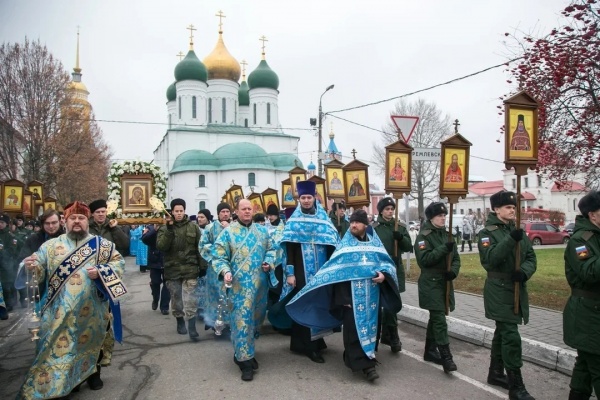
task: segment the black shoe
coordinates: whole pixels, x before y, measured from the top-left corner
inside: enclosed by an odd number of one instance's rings
[[[97,372],[94,373],[88,377],[87,382],[91,390],[99,390],[103,388],[103,382],[100,377],[101,367],[100,365],[97,365]]]
[[[199,337],[199,335],[196,329],[196,328],[195,324],[196,320],[195,318],[192,318],[188,320],[188,328],[189,336],[192,341],[198,341]]]
[[[258,364],[254,358],[251,360],[243,361],[241,362],[236,359],[234,354],[233,360],[235,364],[237,364],[242,372],[241,379],[245,381],[249,381],[253,380],[253,376],[255,368],[254,367],[253,362],[256,362],[256,369],[258,369]]]
[[[569,395],[568,400],[590,400],[591,394],[585,394],[580,392],[574,391],[576,390],[571,389]]]
[[[158,306],[158,301],[153,301],[152,304],[152,310],[157,310]]]
[[[169,314],[169,310],[161,310],[161,314],[163,315],[167,315]]]
[[[0,320],[7,320],[9,316],[8,317],[8,312],[6,308],[2,307],[0,307]]]
[[[372,382],[380,377],[376,371],[375,367],[371,367],[363,369],[363,373],[364,373],[367,380],[371,382]]]
[[[457,371],[457,367],[453,360],[453,358],[448,344],[444,345],[438,345],[438,349],[441,357],[443,369],[445,373],[451,372],[453,371]]]
[[[501,359],[497,359],[491,358],[488,376],[487,379],[487,383],[493,385],[499,386],[505,389],[509,389],[507,377],[504,372],[504,368],[503,363]]]
[[[251,366],[245,366],[245,367],[241,369],[242,373],[241,375],[241,379],[244,381],[252,381],[253,379],[254,372]]]
[[[439,352],[437,348],[437,346],[432,339],[426,339],[425,346],[425,348],[423,358],[425,361],[432,362],[439,365],[442,365],[442,360]]]
[[[536,400],[527,391],[524,384],[520,369],[516,369],[512,370],[506,370],[507,374],[509,389],[509,400]]]
[[[187,328],[186,330],[185,322],[183,317],[176,317],[177,323],[177,333],[180,334],[184,335],[188,333]]]
[[[389,338],[391,350],[393,353],[397,353],[401,351],[402,349],[402,344],[399,337],[398,332],[397,326],[391,326],[389,327],[388,328],[389,334]]]
[[[256,359],[254,358],[253,358],[250,360],[252,365],[252,369],[255,371],[259,369],[259,365]]]
[[[312,361],[316,363],[324,363],[325,361],[321,354],[318,352],[313,351],[309,351],[305,353],[309,358]]]

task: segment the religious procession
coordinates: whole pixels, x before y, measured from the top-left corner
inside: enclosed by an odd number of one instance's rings
[[[216,46],[201,62],[194,25],[187,26],[186,53],[180,51],[166,90],[166,122],[138,122],[129,125],[165,125],[150,161],[114,157],[102,137],[98,124],[133,122],[95,119],[82,76],[79,28],[74,71],[59,78],[61,127],[46,152],[53,156],[43,168],[32,162],[13,172],[0,149],[0,225],[0,397],[21,399],[156,398],[415,398],[550,399],[589,400],[600,393],[599,297],[600,251],[600,191],[591,189],[565,200],[574,219],[572,233],[562,237],[560,278],[569,286],[558,334],[566,350],[527,338],[534,316],[532,281],[547,267],[540,256],[541,239],[532,236],[526,226],[534,196],[527,179],[560,144],[550,148],[540,132],[548,115],[547,97],[526,79],[501,98],[503,147],[503,181],[486,182],[472,175],[472,141],[482,139],[470,129],[459,133],[459,120],[444,120],[434,141],[412,140],[430,120],[400,103],[371,159],[364,148],[366,135],[343,140],[352,156],[341,156],[331,123],[328,146],[323,150],[324,119],[354,108],[323,113],[321,101],[335,86],[329,84],[320,96],[317,118],[311,118],[309,132],[318,137],[318,150],[306,165],[300,160],[300,138],[280,124],[280,78],[267,61],[267,38],[261,35],[254,69],[234,58],[225,45],[222,11],[217,12]],[[463,293],[458,282],[473,269],[473,257],[478,273],[474,293]],[[2,138],[24,135],[16,125],[4,113],[0,115]],[[146,146],[146,130],[133,141],[126,134],[119,138],[118,150]],[[40,42],[13,47],[14,58],[29,48],[46,49]],[[479,325],[454,315],[466,308]],[[30,162],[26,138],[19,157]],[[65,141],[61,130],[83,134]],[[410,217],[410,201],[419,201],[415,217]],[[476,298],[477,310],[465,301],[466,295]],[[474,340],[465,329],[475,329],[482,337]],[[530,354],[541,347],[544,357]],[[562,192],[556,184],[549,192]],[[6,45],[0,55],[11,53]]]

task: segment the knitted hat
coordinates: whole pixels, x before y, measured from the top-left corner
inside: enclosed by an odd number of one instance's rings
[[[315,196],[316,192],[316,183],[312,181],[299,181],[296,185],[298,196],[307,195]]]
[[[502,190],[494,194],[490,198],[490,202],[492,210],[507,205],[512,205],[517,206],[517,197],[514,192]]]
[[[333,212],[335,212],[339,209],[343,209],[346,210],[346,208],[345,201],[344,203],[343,201],[339,203],[335,202],[333,203],[331,208]]]
[[[210,211],[211,210],[206,209],[202,209],[198,211],[198,214],[202,214],[206,217],[208,221],[212,222],[213,220],[213,216]]]
[[[9,216],[6,214],[2,214],[0,217],[0,221],[2,221],[6,223],[7,225],[10,224],[10,216]]]
[[[359,209],[354,211],[350,217],[350,222],[358,222],[362,223],[366,225],[369,225],[369,221],[367,213],[363,210]]]
[[[578,204],[578,207],[581,213],[585,218],[589,218],[589,213],[596,211],[600,208],[600,192],[595,190],[590,192],[586,196],[582,197]]]
[[[438,215],[443,214],[447,215],[448,213],[447,209],[444,203],[438,202],[434,202],[427,206],[425,210],[425,214],[427,219],[430,220],[433,218]]]
[[[106,200],[102,199],[98,199],[91,202],[89,205],[90,212],[93,213],[97,210],[101,208],[107,208],[107,204]]]
[[[379,214],[381,214],[384,209],[388,206],[392,206],[395,210],[396,206],[394,200],[390,197],[384,197],[378,202],[377,207]]]
[[[186,201],[180,198],[176,198],[172,200],[170,204],[170,208],[173,209],[178,205],[182,206],[185,211],[186,207]]]
[[[279,216],[279,211],[278,207],[274,204],[272,204],[268,206],[266,211],[266,215],[274,215]]]
[[[22,214],[18,214],[15,219],[18,220],[24,221],[25,220],[23,215]]]
[[[224,209],[229,209],[227,210],[231,211],[231,207],[228,203],[222,202],[217,207],[217,214],[218,214]]]
[[[85,203],[77,201],[73,201],[75,202],[71,203],[65,207],[64,211],[64,215],[65,219],[68,219],[70,215],[74,214],[78,214],[83,215],[89,218],[91,214],[91,210],[90,209]],[[101,208],[103,207],[99,207],[97,208]],[[106,204],[106,202],[103,203]]]

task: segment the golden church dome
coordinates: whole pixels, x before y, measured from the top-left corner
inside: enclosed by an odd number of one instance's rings
[[[241,72],[240,64],[228,51],[224,43],[221,31],[216,45],[212,52],[203,60],[203,63],[206,67],[208,71],[208,80],[217,79],[225,79],[238,82],[240,78]]]
[[[87,92],[85,93],[89,94],[89,92],[86,86],[83,82],[79,81],[80,82],[72,81],[68,83],[68,89],[73,90]]]

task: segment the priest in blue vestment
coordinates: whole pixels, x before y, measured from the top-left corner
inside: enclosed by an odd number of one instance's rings
[[[378,236],[374,233],[367,233],[368,219],[365,210],[356,210],[350,218],[350,227],[330,259],[292,300],[286,306],[287,312],[296,323],[306,326],[317,332],[329,331],[343,324],[344,364],[354,371],[362,371],[368,381],[373,381],[379,377],[375,368],[377,362],[375,358],[379,313],[380,307],[396,314],[402,307],[399,292],[395,266]]]
[[[298,199],[298,206],[285,225],[280,244],[283,251],[284,282],[282,290],[280,303],[285,303],[295,292],[300,290],[307,284],[330,257],[339,241],[338,232],[331,222],[325,210],[315,201],[316,185],[313,181],[299,181],[297,185]],[[290,349],[293,352],[306,355],[314,362],[321,363],[325,362],[321,352],[326,346],[322,333],[317,334],[306,327],[295,322],[291,322]]]

